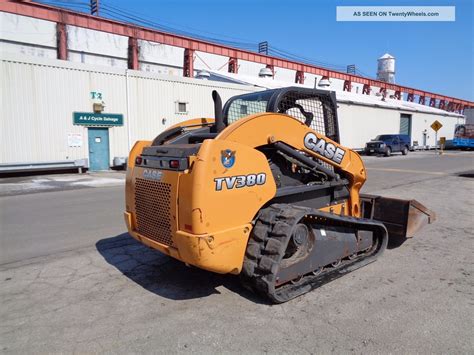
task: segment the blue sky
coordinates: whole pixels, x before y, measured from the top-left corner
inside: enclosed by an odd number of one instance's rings
[[[420,0],[416,1],[318,0],[293,0],[289,1],[275,0],[162,0],[158,1],[100,0],[104,10],[127,10],[129,16],[137,16],[159,24],[165,27],[229,41],[234,41],[251,48],[261,41],[268,41],[270,47],[338,67],[355,64],[360,72],[375,76],[378,57],[388,52],[396,57],[396,82],[407,86],[474,101],[474,69],[473,26],[474,8],[472,0],[441,1]],[[392,5],[423,6],[456,6],[456,22],[336,22],[336,5],[353,6],[369,5],[376,6]],[[76,4],[89,2],[76,0]]]

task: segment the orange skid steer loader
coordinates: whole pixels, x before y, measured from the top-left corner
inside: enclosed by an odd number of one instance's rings
[[[139,241],[187,264],[218,273],[240,274],[243,285],[277,303],[285,302],[375,260],[385,249],[389,240],[400,242],[413,235],[426,224],[434,221],[435,214],[417,202],[359,194],[366,179],[366,170],[360,156],[355,152],[340,145],[335,95],[327,91],[291,87],[246,94],[231,98],[223,108],[219,95],[214,90],[215,119],[201,118],[188,120],[167,129],[151,141],[137,141],[129,156],[126,183],[126,206],[125,219],[130,235]]]

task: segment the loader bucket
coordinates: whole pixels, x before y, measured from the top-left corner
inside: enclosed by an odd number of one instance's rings
[[[386,226],[389,234],[389,242],[393,245],[403,243],[407,238],[411,238],[422,228],[426,225],[434,222],[436,218],[435,213],[427,208],[416,200],[406,200],[363,194],[361,198],[362,209],[364,218],[368,218],[380,221]]]

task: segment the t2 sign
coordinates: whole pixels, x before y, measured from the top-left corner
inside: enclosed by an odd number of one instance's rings
[[[102,100],[102,93],[100,92],[92,91],[91,93],[90,91],[91,99],[94,100]]]

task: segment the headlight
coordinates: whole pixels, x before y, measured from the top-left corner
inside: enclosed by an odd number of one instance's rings
[[[385,143],[381,143],[380,146],[381,148],[385,147]]]

